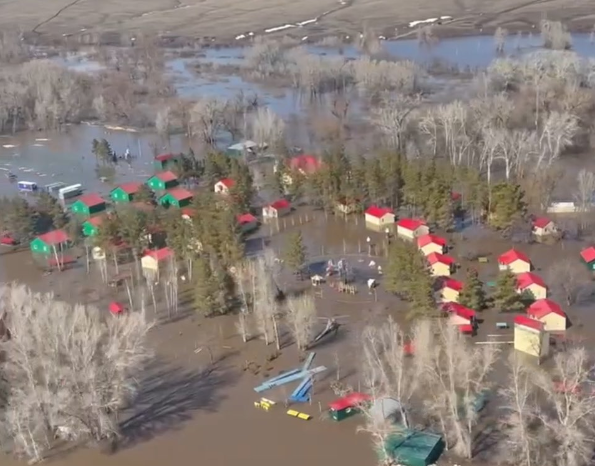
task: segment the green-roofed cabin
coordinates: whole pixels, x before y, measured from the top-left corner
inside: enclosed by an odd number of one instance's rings
[[[148,179],[146,183],[152,191],[164,191],[175,187],[179,184],[178,179],[176,175],[170,171],[165,171],[156,174]]]
[[[95,214],[105,211],[106,207],[106,202],[97,194],[88,194],[82,196],[76,201],[71,205],[71,211],[75,214],[88,217]]]
[[[181,187],[177,187],[170,190],[163,195],[159,200],[160,204],[165,207],[173,207],[180,208],[187,207],[191,203],[193,196],[191,192]]]
[[[174,168],[178,165],[180,161],[179,157],[178,157],[170,153],[165,154],[161,154],[156,156],[154,160],[154,166],[155,170],[162,171],[170,170]]]
[[[141,187],[142,183],[133,182],[125,183],[117,187],[110,192],[110,197],[114,203],[128,203],[132,202],[135,195]]]
[[[90,218],[84,222],[83,221],[82,227],[83,235],[87,237],[97,236],[100,227],[104,219],[103,216],[96,216]]]
[[[49,255],[53,254],[55,250],[63,250],[69,248],[69,238],[67,233],[63,230],[54,230],[37,237],[31,241],[30,246],[31,250],[34,254]]]
[[[436,434],[407,429],[403,429],[388,436],[384,444],[384,449],[380,449],[379,454],[382,461],[387,455],[394,463],[408,466],[426,466],[436,463],[443,451],[445,445],[441,436]]]

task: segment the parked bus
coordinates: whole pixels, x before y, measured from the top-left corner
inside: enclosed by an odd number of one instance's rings
[[[82,192],[82,185],[80,184],[74,184],[76,185],[72,185],[59,189],[58,194],[59,199],[63,200],[71,198],[78,196],[83,193]]]
[[[51,194],[57,193],[61,188],[65,187],[65,183],[61,182],[54,182],[43,187],[43,190],[48,193]]]

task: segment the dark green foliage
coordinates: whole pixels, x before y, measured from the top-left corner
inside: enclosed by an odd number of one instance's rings
[[[517,293],[516,289],[517,289],[516,277],[510,270],[500,272],[496,284],[496,288],[493,297],[493,304],[496,309],[502,312],[520,312],[524,310],[525,306],[523,302],[523,296]]]
[[[24,242],[31,240],[35,234],[40,232],[35,230],[36,222],[36,216],[34,211],[24,199],[16,197],[12,198],[4,198],[0,199],[0,227],[3,231],[11,234],[17,239]],[[41,230],[41,233],[46,232]]]
[[[460,293],[458,301],[460,304],[476,311],[482,311],[486,306],[486,299],[485,292],[483,288],[483,284],[480,280],[477,271],[474,269],[469,269],[466,278],[463,288]]]
[[[513,223],[524,215],[526,207],[523,199],[524,194],[520,186],[516,184],[507,182],[500,182],[492,187],[491,192],[491,196],[489,204],[489,210],[488,223],[494,228],[498,230],[504,230],[510,227]]]
[[[150,204],[155,202],[155,195],[151,189],[147,185],[143,183],[138,190],[133,196],[133,202],[145,203]]]
[[[298,230],[290,235],[287,241],[284,252],[284,260],[287,266],[294,272],[300,272],[306,260],[306,250],[303,241],[301,231]]]

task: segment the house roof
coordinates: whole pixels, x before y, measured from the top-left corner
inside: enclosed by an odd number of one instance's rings
[[[498,262],[503,265],[509,265],[518,260],[522,261],[526,263],[531,263],[527,256],[523,253],[513,248],[500,255],[498,259]]]
[[[372,397],[366,394],[358,392],[353,392],[353,393],[329,403],[329,409],[336,411],[340,411],[344,409],[357,406],[363,402],[368,401],[372,399]]]
[[[534,330],[540,331],[544,329],[544,324],[541,322],[530,318],[526,316],[525,316],[520,315],[515,317],[514,321],[515,325],[518,325],[530,328]]]
[[[463,283],[459,281],[449,278],[448,278],[443,281],[443,283],[442,287],[445,288],[449,288],[457,291],[461,291],[463,287]]]
[[[428,255],[427,259],[430,265],[433,265],[437,263],[441,263],[449,266],[455,264],[455,260],[451,257],[447,255],[443,254],[435,253],[435,252]]]
[[[145,255],[145,256],[149,256],[156,260],[157,261],[161,261],[173,256],[174,253],[172,249],[168,247],[165,247],[160,249],[156,250],[147,251]]]
[[[55,245],[63,243],[69,240],[68,234],[63,230],[53,230],[37,237],[48,245]]]
[[[290,159],[289,164],[290,169],[295,170],[300,170],[307,174],[311,174],[317,171],[321,168],[322,164],[318,158],[312,155],[307,155],[305,154],[303,155],[296,156]]]
[[[549,225],[553,221],[546,217],[538,217],[533,220],[533,226],[537,228],[544,228]]]
[[[194,197],[193,196],[192,192],[189,191],[184,188],[178,187],[170,189],[165,193],[163,197],[169,194],[170,195],[175,199],[178,201],[181,201],[187,199]]]
[[[421,235],[417,240],[417,244],[419,248],[423,248],[429,244],[435,244],[446,248],[447,242],[444,238],[431,234]]]
[[[269,208],[270,207],[276,210],[284,209],[290,207],[290,202],[285,199],[279,199],[270,204]]]
[[[177,177],[173,172],[169,171],[164,171],[158,173],[153,176],[154,177],[160,180],[165,183],[177,180]]]
[[[456,201],[460,200],[462,196],[461,193],[453,191],[451,193],[451,199],[452,201]]]
[[[120,313],[124,311],[124,307],[121,303],[114,301],[113,301],[110,303],[108,308],[111,313],[116,314]]]
[[[476,317],[476,312],[469,308],[458,303],[447,303],[443,304],[442,309],[445,312],[459,316],[468,320]]]
[[[418,219],[406,218],[402,218],[404,219],[400,219],[397,223],[397,226],[408,230],[413,231],[417,230],[420,226],[424,226],[427,224],[422,220]]]
[[[168,153],[164,154],[156,155],[155,160],[163,162],[164,161],[170,160],[174,158],[174,155],[170,153]]]
[[[461,333],[468,334],[473,333],[474,329],[474,327],[470,324],[464,324],[462,325],[458,325],[458,329]]]
[[[544,281],[539,276],[534,273],[530,272],[525,272],[516,276],[517,284],[517,289],[523,290],[527,288],[532,285],[537,285],[544,288],[547,288]]]
[[[117,188],[113,189],[120,189],[127,193],[128,195],[135,194],[139,190],[142,184],[143,183],[135,182],[130,182],[119,185]]]
[[[229,178],[220,179],[218,183],[220,183],[227,187],[227,188],[231,188],[235,185],[235,181],[233,179]]]
[[[196,213],[197,212],[193,209],[188,207],[185,207],[181,209],[181,212],[182,216],[193,217]]]
[[[394,215],[392,209],[388,208],[383,208],[373,205],[368,208],[365,212],[365,214],[372,216],[379,219],[383,217],[388,214]]]
[[[240,225],[248,224],[257,221],[256,217],[249,213],[245,213],[247,214],[242,214],[237,216],[237,220]]]
[[[103,198],[97,194],[95,193],[91,193],[79,197],[78,201],[76,202],[80,202],[84,204],[88,207],[93,207],[98,205],[105,204],[105,202]]]
[[[88,223],[96,227],[100,226],[104,220],[104,216],[102,215],[98,216],[95,216],[90,218],[83,223]]]
[[[580,254],[582,258],[586,263],[590,263],[594,261],[595,261],[595,247],[591,246],[581,251]]]
[[[558,304],[553,301],[549,299],[539,299],[532,303],[527,310],[527,314],[531,317],[538,319],[540,319],[547,315],[553,313],[563,317],[566,317],[565,313]]]

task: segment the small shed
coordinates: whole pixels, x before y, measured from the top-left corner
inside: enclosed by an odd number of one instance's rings
[[[164,191],[176,187],[179,183],[177,176],[173,172],[169,171],[162,171],[164,172],[157,173],[148,179],[146,183],[152,191]]]
[[[436,277],[449,276],[454,272],[455,266],[455,261],[452,257],[447,255],[433,252],[426,256],[431,272],[432,276]]]
[[[541,359],[547,356],[549,352],[549,336],[544,328],[544,324],[537,320],[532,319],[526,316],[517,316],[514,320],[514,349],[524,353]]]
[[[111,191],[110,197],[114,203],[128,203],[133,201],[134,196],[139,190],[143,183],[135,182],[128,182],[120,185]]]
[[[550,299],[539,299],[532,303],[527,310],[527,315],[532,318],[542,323],[545,331],[550,331],[554,332],[565,331],[567,327],[567,317],[565,313],[559,305]]]
[[[477,324],[477,315],[475,311],[467,307],[454,302],[443,304],[442,309],[444,312],[448,313],[449,317],[449,323],[453,325],[461,326],[466,325],[470,325],[475,328]]]
[[[527,294],[534,299],[538,300],[547,298],[547,286],[541,277],[531,272],[524,272],[516,275],[517,285],[517,293],[522,294]]]
[[[426,256],[433,252],[441,254],[445,254],[447,247],[447,241],[443,238],[436,235],[430,234],[425,234],[417,238],[417,245],[419,250]]]
[[[193,193],[181,187],[176,187],[167,191],[159,200],[159,204],[165,207],[174,207],[178,208],[187,207],[191,202],[193,198]]]
[[[533,228],[533,234],[538,237],[544,237],[552,235],[556,233],[557,229],[555,223],[550,219],[546,217],[538,217],[533,220],[532,224]]]
[[[37,237],[31,241],[30,246],[33,253],[47,255],[54,253],[54,250],[62,250],[68,248],[69,244],[69,235],[63,230],[53,230]]]
[[[291,212],[291,204],[285,199],[280,199],[266,206],[264,206],[262,212],[263,218],[278,218],[286,215]]]
[[[583,261],[587,267],[590,271],[595,271],[595,247],[592,246],[582,250],[580,254]]]
[[[445,278],[442,283],[441,294],[442,302],[447,303],[452,302],[456,303],[458,301],[460,293],[463,287],[463,283],[459,281],[449,278]]]
[[[234,144],[228,147],[225,152],[226,155],[233,158],[239,158],[245,155],[256,155],[259,145],[255,142],[250,140],[246,140]]]
[[[218,194],[223,194],[227,195],[233,187],[235,185],[235,181],[233,179],[229,178],[224,178],[217,182],[214,186],[214,192]]]
[[[418,219],[406,218],[402,218],[397,223],[397,235],[402,238],[405,239],[413,240],[418,237],[429,234],[429,228],[423,220]]]
[[[372,398],[366,394],[358,392],[354,392],[334,401],[329,404],[329,414],[332,419],[336,421],[340,421],[359,412],[359,408],[362,404],[371,402]]]
[[[502,271],[509,270],[515,274],[519,274],[525,272],[530,272],[532,267],[530,261],[527,256],[523,253],[513,248],[507,251],[499,256],[498,261],[499,270]]]
[[[180,161],[178,157],[173,154],[168,153],[157,155],[154,159],[154,166],[155,170],[163,171],[172,169],[178,165]]]
[[[245,213],[247,214],[242,214],[237,216],[237,220],[240,227],[241,233],[248,233],[253,231],[258,228],[258,221],[256,217],[249,213]]]
[[[109,308],[109,312],[113,315],[118,315],[123,313],[125,309],[125,308],[121,303],[114,301],[112,301],[109,305],[108,310]]]
[[[98,233],[101,225],[104,220],[104,215],[96,216],[87,219],[82,225],[83,236],[89,237],[96,236]]]
[[[404,411],[400,402],[393,398],[386,397],[384,398],[376,398],[370,407],[369,414],[380,426],[382,422],[388,421],[394,424],[404,425],[405,423],[403,419]]]
[[[381,460],[386,461],[385,455],[396,464],[407,466],[426,466],[436,463],[444,450],[445,445],[441,436],[436,434],[408,429],[403,429],[389,435],[385,440],[384,447],[378,452]]]
[[[172,249],[168,247],[165,247],[157,250],[147,251],[141,259],[141,266],[144,274],[158,277],[160,268],[166,261],[175,256]]]
[[[364,214],[366,225],[369,226],[378,228],[381,227],[392,227],[395,221],[395,215],[392,209],[388,208],[382,208],[374,205],[367,208]]]
[[[106,202],[102,197],[95,193],[91,193],[82,196],[76,201],[71,205],[71,211],[75,214],[86,216],[89,216],[105,211],[106,207]]]

